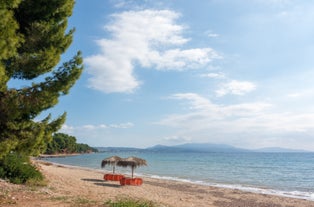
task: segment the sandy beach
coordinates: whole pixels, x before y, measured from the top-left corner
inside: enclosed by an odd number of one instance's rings
[[[118,182],[106,181],[103,180],[104,171],[100,171],[48,163],[40,161],[35,161],[36,163],[47,179],[47,186],[43,187],[28,187],[9,184],[3,181],[0,182],[0,206],[21,206],[25,207],[42,206],[105,206],[106,201],[126,197],[151,201],[165,207],[256,207],[314,207],[314,201],[251,193],[237,190],[212,187],[180,182],[148,178],[144,178],[144,182],[142,186],[120,186]]]

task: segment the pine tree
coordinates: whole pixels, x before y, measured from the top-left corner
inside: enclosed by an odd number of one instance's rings
[[[11,151],[15,151],[29,155],[35,155],[45,150],[47,143],[51,140],[52,134],[58,130],[64,122],[66,117],[65,113],[53,121],[50,115],[41,121],[33,121],[42,112],[56,105],[60,96],[67,94],[78,78],[83,70],[81,53],[79,51],[73,58],[56,68],[60,61],[61,56],[71,44],[74,31],[74,29],[67,30],[67,20],[71,16],[75,1],[73,0],[0,0],[0,18],[2,22],[0,26],[0,159]],[[8,82],[13,79],[22,80],[28,80],[33,83],[29,86],[21,88],[8,88]]]

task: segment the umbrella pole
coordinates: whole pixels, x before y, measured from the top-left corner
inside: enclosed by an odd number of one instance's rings
[[[113,165],[113,174],[115,174],[115,165]]]
[[[133,179],[134,167],[132,165],[132,179]]]

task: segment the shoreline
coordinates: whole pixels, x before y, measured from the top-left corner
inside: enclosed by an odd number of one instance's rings
[[[85,205],[88,206],[102,206],[98,204],[110,200],[114,200],[123,197],[129,197],[137,199],[142,199],[154,202],[166,207],[177,207],[175,206],[186,207],[196,206],[205,207],[235,207],[239,206],[262,207],[267,207],[271,206],[278,207],[314,207],[314,201],[303,199],[249,192],[237,189],[230,189],[221,187],[204,185],[186,182],[147,177],[142,176],[144,181],[142,186],[120,186],[119,182],[105,181],[103,179],[104,173],[111,173],[106,170],[100,170],[82,167],[53,163],[42,160],[34,160],[34,162],[46,177],[48,181],[48,185],[46,189],[55,189],[53,190],[48,190],[47,194],[55,198],[64,197],[68,199],[77,198],[88,200],[97,203],[97,205]],[[63,201],[61,206],[68,206]],[[21,206],[25,206],[22,201]]]
[[[41,154],[37,157],[34,157],[34,159],[38,159],[53,158],[61,158],[75,156],[86,154],[91,154],[89,153],[60,153],[56,154]]]
[[[109,201],[114,201],[123,198],[131,198],[137,200],[143,200],[155,203],[159,207],[243,207],[247,206],[252,207],[314,207],[314,201],[293,198],[275,195],[270,195],[220,187],[203,185],[192,183],[154,178],[140,176],[144,183],[140,186],[121,186],[119,182],[111,181],[104,181],[103,177],[105,173],[110,173],[110,171],[93,169],[89,168],[48,162],[44,160],[33,160],[33,162],[44,175],[46,178],[47,186],[33,188],[29,186],[11,184],[0,180],[0,206],[7,207],[15,206],[18,207],[27,207],[40,206],[51,207],[60,206],[64,207],[81,206],[97,206],[108,207],[105,203]]]
[[[239,184],[235,184],[211,183],[200,181],[195,181],[186,179],[174,178],[168,177],[164,178],[161,176],[147,176],[143,175],[143,177],[165,180],[178,182],[189,183],[198,185],[202,186],[206,186],[225,189],[238,190],[245,192],[267,195],[280,196],[289,198],[302,199],[308,200],[314,202],[314,192],[307,192],[294,190],[288,191],[266,188],[255,186],[247,186]]]
[[[184,179],[180,179],[173,178],[175,179],[169,178],[164,178],[160,176],[147,176],[143,175],[143,177],[171,181],[180,182],[190,184],[188,183],[202,186],[206,186],[210,187],[228,189],[233,190],[237,190],[250,193],[254,193],[264,195],[280,196],[289,198],[302,199],[312,201],[314,202],[314,192],[293,191],[286,191],[267,188],[258,187],[254,186],[246,186],[239,184],[227,184],[209,183],[201,181],[195,181]]]
[[[211,183],[203,181],[195,181],[187,179],[173,177],[154,175],[138,174],[134,174],[144,178],[162,180],[172,182],[178,182],[188,184],[218,188],[233,190],[237,190],[250,193],[254,193],[263,195],[280,196],[288,198],[301,199],[309,200],[314,202],[314,192],[305,192],[294,190],[289,191],[279,190],[269,188],[265,188],[256,186],[247,186],[239,184],[233,184],[215,183]],[[45,160],[37,159],[37,161],[50,163],[54,165],[68,168],[79,169],[90,171],[96,171],[102,173],[109,173],[111,172],[104,169],[97,169],[80,166],[70,165],[66,164],[62,164]],[[126,175],[131,176],[127,173],[123,175]],[[43,159],[48,157],[42,157]],[[81,154],[76,154],[77,156]]]

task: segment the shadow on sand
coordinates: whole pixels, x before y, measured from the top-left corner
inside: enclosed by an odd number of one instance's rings
[[[88,178],[84,178],[80,180],[91,182],[104,182],[104,180],[100,179],[94,179]]]
[[[118,183],[120,182],[112,183],[110,183],[106,181],[99,179],[84,178],[80,180],[91,182],[93,182],[94,185],[108,187],[120,188],[122,186]]]

